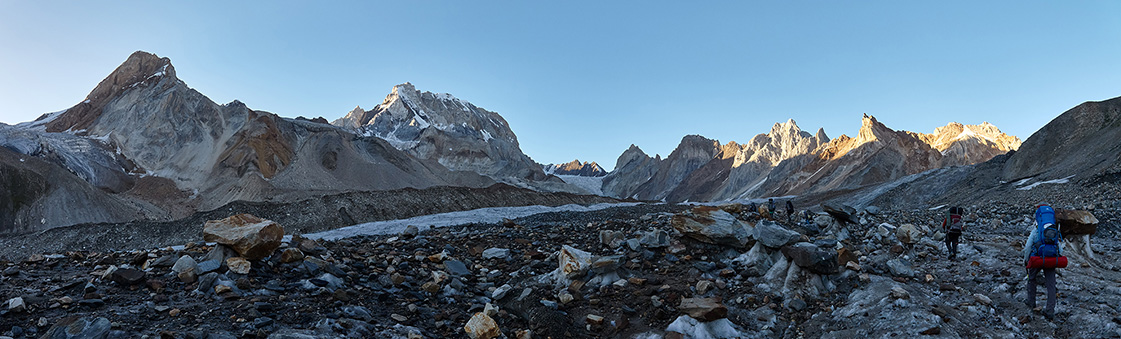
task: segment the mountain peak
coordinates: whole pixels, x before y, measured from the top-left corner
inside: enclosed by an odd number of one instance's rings
[[[46,124],[46,130],[50,132],[77,131],[87,129],[100,115],[102,109],[109,101],[123,93],[134,88],[143,87],[162,83],[165,87],[175,85],[176,74],[169,58],[142,51],[136,51],[95,87],[87,96],[85,100],[71,108],[54,120]],[[173,80],[168,83],[165,79]]]

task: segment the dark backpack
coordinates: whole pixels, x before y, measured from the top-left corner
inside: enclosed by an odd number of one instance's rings
[[[948,232],[955,233],[961,233],[963,228],[964,224],[961,214],[961,210],[958,208],[952,208],[946,213],[945,223],[947,226]]]

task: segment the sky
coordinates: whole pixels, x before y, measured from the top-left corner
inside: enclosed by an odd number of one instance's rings
[[[1083,102],[1121,97],[1121,1],[773,1],[684,2],[680,1],[330,1],[0,1],[0,123],[18,123],[75,105],[133,51],[142,50],[171,58],[179,78],[220,104],[239,99],[251,108],[288,116],[339,118],[358,105],[368,110],[382,101],[396,83],[412,82],[418,90],[449,93],[505,117],[518,137],[523,152],[539,162],[595,161],[609,169],[632,143],[651,155],[668,155],[685,135],[697,134],[721,141],[745,142],[790,118],[810,134],[823,127],[829,137],[856,133],[866,112],[893,129],[928,133],[952,121],[971,124],[987,121],[1023,140],[1064,111]]]

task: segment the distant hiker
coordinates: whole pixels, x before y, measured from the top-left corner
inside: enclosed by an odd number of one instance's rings
[[[959,243],[959,239],[962,233],[964,226],[964,222],[962,218],[964,211],[961,207],[954,206],[949,209],[946,214],[943,221],[942,227],[946,234],[945,241],[950,260],[955,260],[958,252],[957,248]]]
[[[792,200],[787,200],[786,203],[786,213],[788,221],[789,222],[793,222],[795,216],[794,204],[793,206]]]
[[[803,221],[806,226],[814,225],[815,222],[814,219],[813,213],[808,210],[803,210],[803,216],[804,220]]]
[[[751,202],[749,205],[748,210],[750,212],[759,212],[759,210],[757,205],[755,202]]]
[[[1047,300],[1046,307],[1042,312],[1047,319],[1053,319],[1055,310],[1056,298],[1056,268],[1063,268],[1067,266],[1067,258],[1061,255],[1062,250],[1061,235],[1052,207],[1044,202],[1036,206],[1035,217],[1036,224],[1027,239],[1023,252],[1025,263],[1028,270],[1027,306],[1036,309],[1035,299],[1038,274],[1042,269],[1045,281]]]
[[[774,220],[774,216],[773,215],[777,210],[773,197],[768,199],[767,207],[768,213],[769,211],[768,219],[773,220]]]

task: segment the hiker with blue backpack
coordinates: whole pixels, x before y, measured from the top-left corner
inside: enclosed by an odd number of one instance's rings
[[[1047,302],[1043,314],[1048,319],[1053,319],[1055,310],[1056,298],[1056,269],[1067,267],[1067,258],[1062,255],[1061,233],[1055,218],[1055,213],[1052,207],[1045,203],[1036,206],[1035,217],[1036,224],[1026,242],[1023,252],[1025,263],[1028,271],[1027,306],[1034,310],[1036,306],[1036,281],[1039,271],[1043,272],[1046,288]]]

